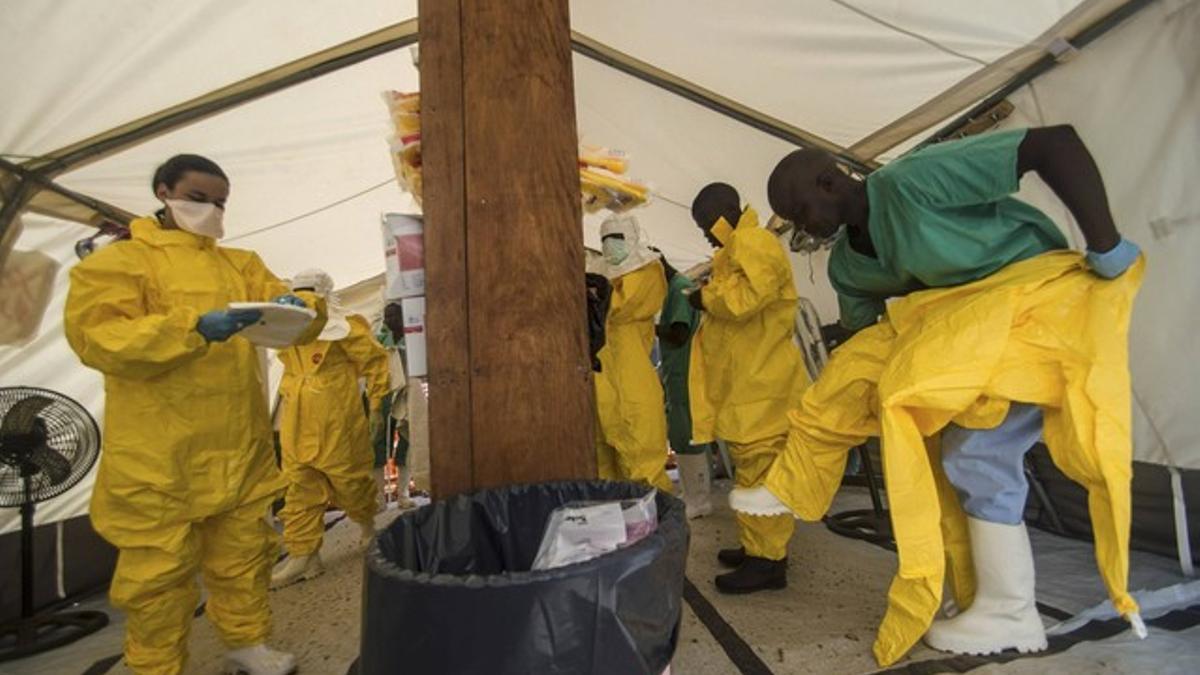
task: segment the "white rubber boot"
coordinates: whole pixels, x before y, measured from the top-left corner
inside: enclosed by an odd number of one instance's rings
[[[705,452],[697,454],[680,454],[676,456],[680,478],[683,489],[683,500],[685,504],[687,519],[700,518],[711,514],[713,510],[711,499],[711,474],[708,457]]]
[[[273,650],[261,644],[254,646],[231,651],[226,654],[224,668],[224,672],[230,674],[259,675],[288,675],[297,671],[295,659],[292,654]]]
[[[272,573],[270,584],[270,589],[277,589],[298,582],[315,578],[325,573],[318,553],[306,556],[290,556],[275,569]]]
[[[993,523],[968,517],[970,540],[977,587],[974,600],[970,607],[953,618],[935,621],[923,639],[929,646],[942,651],[960,654],[985,655],[1011,649],[1024,653],[1045,650],[1048,646],[1044,628],[1035,605],[1035,575],[1031,547],[1024,523],[1016,525]]]
[[[772,494],[763,486],[752,488],[737,488],[731,491],[729,497],[729,502],[732,509],[738,512],[758,516],[793,515],[788,507]]]

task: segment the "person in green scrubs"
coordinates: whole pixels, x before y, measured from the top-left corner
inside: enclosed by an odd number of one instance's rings
[[[1040,210],[1014,197],[1023,175],[1032,171],[1054,192],[1072,214],[1087,244],[1083,261],[1096,276],[1111,280],[1123,274],[1141,255],[1137,245],[1121,237],[1115,225],[1097,164],[1072,126],[1009,130],[926,146],[892,162],[860,181],[846,174],[827,152],[812,150],[795,151],[778,163],[767,184],[772,210],[819,240],[836,237],[828,264],[828,276],[838,295],[841,333],[849,334],[875,324],[886,311],[885,300],[923,289],[955,286],[980,280],[1012,264],[1070,246],[1059,228]],[[1042,436],[1043,416],[1040,406],[1013,402],[1005,419],[993,429],[970,429],[951,423],[940,432],[942,465],[967,515],[978,584],[974,604],[951,619],[935,621],[924,639],[936,649],[958,653],[986,653],[1014,648],[1024,652],[1046,649],[1047,641],[1034,604],[1034,569],[1023,518],[1028,486],[1024,473],[1024,455]]]
[[[661,373],[664,385],[669,443],[676,454],[686,511],[689,518],[697,518],[712,514],[710,460],[707,444],[691,445],[692,428],[688,390],[688,373],[692,338],[700,323],[700,312],[690,305],[687,296],[697,287],[694,283],[670,265],[664,257],[662,261],[668,285],[668,290],[656,332],[661,348]]]

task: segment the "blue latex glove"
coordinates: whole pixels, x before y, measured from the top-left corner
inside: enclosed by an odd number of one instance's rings
[[[200,318],[195,329],[209,342],[223,342],[245,328],[258,322],[261,317],[261,312],[257,310],[216,310],[203,314]]]
[[[304,308],[308,307],[307,303],[301,298],[292,294],[285,294],[272,299],[272,302],[276,304],[289,305]]]
[[[1086,261],[1091,270],[1097,275],[1106,279],[1114,279],[1120,276],[1135,262],[1140,254],[1140,248],[1132,241],[1122,238],[1116,246],[1107,252],[1099,253],[1089,250],[1086,254]]]

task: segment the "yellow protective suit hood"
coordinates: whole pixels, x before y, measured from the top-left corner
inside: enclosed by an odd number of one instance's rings
[[[802,518],[816,521],[827,511],[840,484],[848,450],[873,435],[881,435],[890,508],[899,555],[899,568],[890,589],[888,607],[873,649],[883,666],[900,659],[927,630],[940,604],[946,567],[959,607],[970,606],[974,585],[965,517],[941,467],[938,432],[951,421],[970,428],[993,428],[1005,417],[1010,401],[1040,405],[1044,414],[1044,439],[1058,468],[1088,490],[1098,567],[1117,612],[1129,618],[1138,610],[1127,589],[1131,462],[1131,401],[1127,338],[1132,305],[1145,268],[1142,260],[1117,280],[1105,281],[1087,271],[1081,255],[1061,250],[1011,265],[985,279],[964,286],[918,292],[890,303],[885,321],[863,331],[835,351],[826,369],[791,414],[788,448],[774,464],[765,481],[766,488]]]

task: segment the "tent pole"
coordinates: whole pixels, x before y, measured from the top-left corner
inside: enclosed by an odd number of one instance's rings
[[[8,252],[15,243],[15,239],[20,233],[15,229],[11,228],[12,223],[21,211],[25,204],[32,195],[28,180],[22,176],[6,197],[0,211],[0,269],[1,271]],[[6,161],[0,158],[0,162]]]
[[[1047,54],[1019,73],[1007,84],[962,114],[917,145],[910,152],[925,146],[943,141],[953,136],[962,128],[1016,91],[1057,66],[1059,62],[1053,54]],[[1068,43],[1075,49],[1081,49],[1156,0],[1132,0],[1109,14],[1095,24],[1082,31]]]
[[[572,31],[572,48],[575,52],[716,112],[767,134],[803,148],[814,148],[826,150],[861,173],[868,173],[880,166],[877,162],[861,159],[837,144],[709,90],[622,52],[577,31]]]
[[[312,55],[249,77],[205,95],[149,115],[27,162],[24,167],[53,176],[131,147],[158,135],[192,123],[245,103],[389,52],[414,44],[417,40],[417,23],[414,18]]]
[[[25,202],[22,207],[33,207],[30,202],[38,191],[46,190],[88,207],[115,223],[126,224],[135,217],[132,213],[102,201],[66,188],[62,186],[38,172],[0,158],[0,169],[6,170],[20,177],[22,187],[28,191]],[[0,237],[12,217],[5,218],[4,212],[0,212]],[[20,199],[14,199],[5,204],[6,211],[10,203],[14,204],[19,203]],[[30,188],[34,183],[37,188]]]
[[[1182,574],[1187,577],[1195,578],[1195,571],[1191,552],[1190,531],[1188,521],[1186,501],[1182,483],[1182,476],[1178,468],[1171,463],[1167,468],[1170,474],[1173,499],[1175,531],[1178,557]]]

